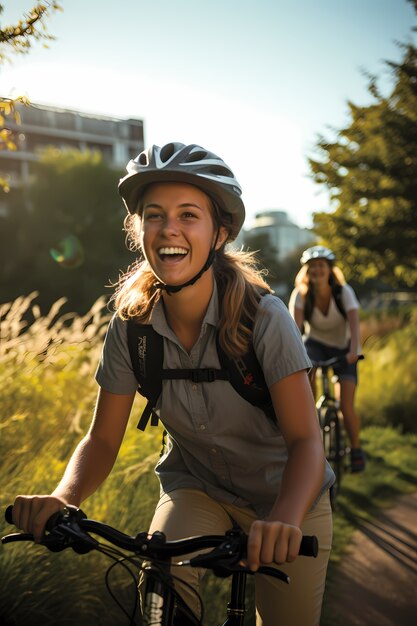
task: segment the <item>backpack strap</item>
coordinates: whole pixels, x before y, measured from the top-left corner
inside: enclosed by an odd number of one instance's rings
[[[138,382],[138,392],[147,399],[147,403],[137,426],[139,430],[144,430],[151,419],[151,426],[157,426],[159,418],[154,408],[162,391],[162,380],[178,380],[182,379],[189,380],[195,383],[210,382],[217,380],[230,380],[228,369],[203,368],[195,369],[163,369],[164,348],[163,337],[150,325],[138,324],[131,320],[127,321],[127,334],[129,351],[135,376]]]
[[[189,380],[195,383],[210,382],[217,380],[229,381],[237,393],[254,406],[261,408],[269,418],[276,422],[276,418],[270,394],[260,365],[251,340],[247,354],[239,359],[231,359],[220,346],[218,332],[216,336],[216,345],[221,369],[211,368],[187,369],[163,369],[164,349],[164,338],[155,331],[151,324],[138,324],[133,320],[128,320],[127,327],[128,348],[131,358],[133,370],[138,382],[138,392],[146,398],[147,403],[137,426],[139,430],[144,430],[151,419],[151,426],[157,426],[159,418],[155,409],[159,397],[162,391],[162,380]],[[249,329],[253,329],[253,320],[246,320],[245,324]],[[268,292],[261,292],[261,297]]]
[[[272,401],[262,368],[257,358],[253,344],[252,337],[249,345],[248,350],[240,359],[231,359],[222,348],[219,341],[219,336],[217,332],[216,339],[216,346],[219,359],[221,366],[229,372],[230,376],[230,382],[237,393],[243,397],[249,403],[262,409],[269,419],[276,423],[276,416]],[[245,318],[240,321],[253,333],[254,319]],[[267,289],[261,289],[259,293],[259,300],[270,293]]]
[[[138,383],[138,392],[148,400],[137,427],[141,430],[145,430],[150,418],[151,420],[151,425],[157,425],[159,419],[157,414],[154,410],[162,389],[163,349],[163,337],[156,332],[151,325],[141,324],[134,323],[134,320],[128,320],[127,325],[127,330],[128,346],[134,373]]]
[[[229,372],[229,380],[236,392],[252,405],[261,408],[272,421],[276,422],[276,417],[271,398],[264,376],[263,371],[256,356],[252,342],[251,342],[247,353],[239,359],[231,359],[222,348],[217,333],[216,338],[216,345],[221,367]]]

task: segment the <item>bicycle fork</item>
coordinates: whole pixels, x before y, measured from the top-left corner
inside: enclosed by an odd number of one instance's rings
[[[227,618],[223,625],[224,626],[244,626],[244,616],[246,611],[245,606],[246,576],[246,573],[236,572],[232,576],[232,583],[231,598],[227,608]]]
[[[170,567],[169,562],[160,565],[156,571],[157,576],[155,576],[155,568],[151,565],[145,568],[146,579],[145,592],[145,598],[143,614],[143,622],[144,626],[169,626],[173,623],[174,607],[174,597],[164,580],[158,580],[157,575],[170,578]]]

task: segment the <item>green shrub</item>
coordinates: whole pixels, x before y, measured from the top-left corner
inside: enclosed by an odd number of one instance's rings
[[[417,362],[417,311],[415,307],[409,314],[408,323],[388,332],[381,332],[381,327],[375,323],[375,331],[364,343],[365,360],[359,366],[360,384],[358,389],[357,406],[362,418],[363,425],[389,425],[400,428],[404,432],[417,432],[416,410],[417,404],[417,384],[416,380]],[[384,328],[387,320],[383,320]]]

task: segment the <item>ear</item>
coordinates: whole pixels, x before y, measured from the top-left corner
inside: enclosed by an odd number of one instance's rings
[[[227,230],[224,226],[220,226],[216,246],[216,250],[219,250],[226,242],[228,238],[229,234]],[[213,239],[213,243],[214,245],[214,241]]]

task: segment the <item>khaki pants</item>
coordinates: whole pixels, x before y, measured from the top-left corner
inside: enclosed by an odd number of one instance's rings
[[[257,626],[319,626],[328,560],[330,554],[332,535],[332,515],[327,491],[322,497],[314,510],[307,515],[302,526],[303,535],[317,535],[319,543],[319,554],[317,558],[300,557],[290,564],[279,565],[279,569],[285,571],[292,579],[289,585],[265,575],[255,575],[257,619]],[[149,532],[161,531],[165,533],[169,541],[193,536],[209,534],[224,534],[231,526],[231,516],[247,534],[251,525],[257,518],[251,509],[242,508],[217,502],[203,492],[193,489],[179,489],[162,496],[157,506]],[[193,568],[175,568],[174,574],[197,590],[205,570]],[[199,615],[200,608],[195,596],[190,589],[176,580],[176,588],[194,613]],[[140,580],[139,589],[143,592],[143,580]]]

